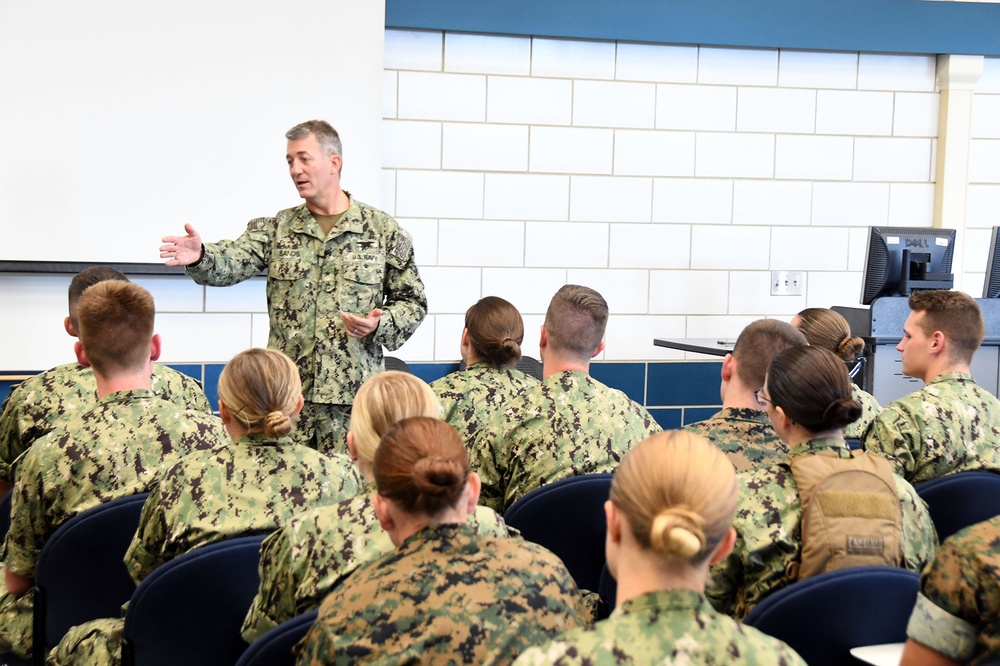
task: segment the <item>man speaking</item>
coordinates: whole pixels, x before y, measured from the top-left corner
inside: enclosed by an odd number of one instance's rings
[[[183,265],[196,283],[213,286],[230,286],[267,270],[267,296],[270,326],[268,346],[281,350],[297,362],[306,402],[295,432],[301,441],[325,452],[344,452],[350,409],[356,391],[367,377],[382,369],[382,346],[395,351],[409,338],[426,315],[427,301],[414,259],[411,237],[387,214],[354,199],[341,188],[342,145],[338,134],[325,120],[309,120],[287,131],[287,160],[291,178],[305,204],[278,212],[274,217],[252,219],[240,238],[205,244],[192,226],[185,225],[186,236],[165,236],[159,253],[168,266]]]

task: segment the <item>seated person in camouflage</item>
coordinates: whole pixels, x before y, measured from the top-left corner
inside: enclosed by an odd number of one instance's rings
[[[470,461],[482,479],[481,503],[501,513],[523,495],[545,484],[573,476],[592,473],[611,472],[631,446],[661,429],[647,410],[624,394],[597,381],[589,375],[590,360],[604,349],[603,338],[608,318],[608,304],[597,291],[583,286],[565,285],[552,298],[541,330],[540,345],[544,380],[509,401],[506,409],[494,415],[470,452]]]
[[[862,353],[865,347],[864,339],[852,335],[848,322],[841,314],[831,309],[823,308],[809,308],[800,312],[791,320],[791,324],[800,330],[805,336],[809,345],[826,349],[849,365],[855,362]],[[857,420],[845,427],[844,434],[846,439],[860,439],[882,408],[875,397],[852,383],[852,397],[862,405],[862,414]]]
[[[945,540],[939,548],[932,563],[922,572],[921,589],[907,628],[908,637],[901,664],[907,666],[995,663],[1000,655],[1000,520],[999,516],[960,531]]]
[[[375,514],[397,549],[357,570],[322,602],[317,620],[299,647],[298,664],[371,663],[472,664],[509,663],[528,646],[547,641],[561,630],[575,628],[581,611],[578,590],[562,562],[548,550],[518,538],[478,535],[467,518],[476,508],[480,480],[470,468],[464,443],[452,426],[436,418],[412,417],[398,422],[383,436],[374,456],[374,471],[378,492],[374,497]]]
[[[318,607],[324,598],[358,567],[393,551],[394,546],[388,535],[380,526],[373,507],[374,483],[373,460],[381,436],[399,420],[413,416],[437,417],[440,409],[438,400],[427,384],[417,377],[407,373],[388,371],[371,376],[356,393],[347,441],[351,454],[368,485],[368,492],[332,505],[326,505],[302,512],[265,540],[261,550],[260,587],[243,626],[243,637],[251,643],[268,630],[297,615]],[[478,507],[468,520],[477,533],[489,536],[508,536],[508,531],[501,517],[486,507]]]
[[[111,279],[88,288],[80,298],[77,313],[80,337],[75,347],[82,366],[91,366],[97,389],[98,403],[67,419],[27,450],[19,463],[18,480],[13,490],[11,527],[2,549],[7,591],[0,599],[0,652],[13,651],[24,656],[30,651],[33,596],[30,590],[38,557],[47,540],[62,523],[104,502],[149,490],[160,471],[194,450],[216,447],[228,437],[218,417],[199,411],[187,410],[154,394],[150,389],[153,364],[160,352],[160,337],[153,334],[155,308],[152,296],[139,285]]]
[[[47,434],[63,421],[95,406],[98,402],[97,388],[91,368],[76,362],[56,367],[27,379],[15,387],[4,402],[0,416],[0,496],[13,481],[12,466],[15,460],[36,440]],[[183,408],[212,413],[212,409],[199,383],[195,380],[166,366],[154,364],[150,387],[154,394]],[[69,286],[69,314],[64,321],[65,331],[76,339],[80,328],[78,317],[78,301],[86,288],[105,280],[129,281],[125,275],[109,267],[95,266],[84,270],[74,277]]]
[[[755,393],[763,384],[768,365],[775,355],[787,348],[806,344],[806,338],[791,325],[774,319],[761,319],[750,324],[741,332],[731,353],[725,356],[722,366],[722,379],[720,393],[724,408],[709,419],[684,426],[685,430],[704,436],[716,445],[727,455],[737,472],[743,472],[783,460],[788,449],[775,432],[761,403],[757,400]]]
[[[482,424],[504,409],[509,402],[529,387],[539,384],[535,378],[526,375],[515,367],[520,358],[524,331],[521,315],[511,303],[499,297],[489,296],[482,299],[467,310],[461,340],[461,355],[466,367],[431,383],[431,387],[441,401],[441,418],[456,428],[466,445],[473,449]]]
[[[801,457],[812,456],[853,459],[843,436],[843,427],[861,415],[861,405],[851,397],[851,382],[844,363],[827,350],[807,346],[790,348],[778,354],[770,364],[764,386],[759,393],[776,432],[790,448],[786,461],[738,474],[739,498],[734,524],[737,538],[732,553],[711,568],[707,596],[717,610],[740,619],[764,597],[798,579],[797,570],[802,561],[802,502],[791,463]],[[936,533],[925,504],[908,482],[896,475],[892,475],[901,510],[901,525],[899,563],[909,570],[918,571],[933,557],[937,541]]]
[[[975,383],[970,373],[971,360],[984,339],[985,329],[981,312],[975,301],[965,293],[949,291],[914,292],[908,299],[912,311],[904,324],[904,336],[897,348],[901,353],[903,374],[924,380],[925,387],[886,405],[868,430],[863,442],[865,450],[885,456],[902,476],[914,484],[956,472],[979,469],[1000,472],[1000,401]]]
[[[160,476],[143,507],[137,531],[124,558],[129,573],[138,585],[157,567],[191,550],[232,536],[275,530],[289,521],[293,515],[322,503],[333,504],[362,491],[363,483],[346,455],[325,455],[291,440],[294,418],[302,407],[303,398],[297,366],[281,352],[273,349],[250,349],[235,356],[224,368],[218,384],[220,414],[231,439],[213,449],[187,454]],[[50,664],[120,664],[123,620],[108,618],[73,627],[49,655]]]
[[[714,611],[704,595],[709,566],[725,557],[732,548],[736,537],[731,525],[737,501],[736,474],[724,454],[703,437],[683,431],[671,431],[650,436],[627,453],[613,478],[610,499],[604,504],[607,521],[606,553],[608,566],[617,583],[617,607],[607,620],[563,634],[546,646],[529,649],[514,663],[519,666],[587,664],[727,664],[733,662],[758,665],[805,666],[805,662],[786,644]]]

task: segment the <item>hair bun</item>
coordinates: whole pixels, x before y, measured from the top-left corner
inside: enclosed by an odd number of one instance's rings
[[[836,427],[843,427],[854,422],[861,417],[863,410],[861,403],[849,396],[837,399],[826,408],[823,415],[823,420],[831,423]]]
[[[289,416],[283,412],[279,411],[273,411],[268,413],[264,420],[263,426],[265,436],[270,437],[283,437],[291,432],[292,426],[291,420]]]
[[[455,461],[442,457],[426,457],[419,460],[414,464],[412,478],[415,488],[421,493],[429,496],[457,498],[464,486],[465,478],[462,466]]]
[[[692,512],[679,507],[671,507],[663,510],[655,517],[650,529],[650,542],[654,549],[665,555],[687,558],[691,558],[701,552],[705,545],[705,535],[701,528],[701,518]]]
[[[854,360],[865,349],[865,343],[863,339],[859,337],[853,337],[849,336],[842,339],[838,345],[835,353],[843,360],[849,362]]]

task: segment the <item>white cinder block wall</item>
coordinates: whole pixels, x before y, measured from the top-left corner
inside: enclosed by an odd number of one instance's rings
[[[525,352],[537,356],[537,330],[552,292],[568,281],[599,288],[612,306],[604,360],[680,359],[679,353],[652,347],[653,337],[733,337],[747,322],[765,315],[788,318],[803,307],[858,304],[867,225],[932,225],[938,105],[934,57],[685,47],[387,30],[386,34],[382,154],[383,188],[381,205],[411,231],[430,299],[431,316],[397,355],[411,362],[456,360],[464,310],[482,295],[503,295],[522,309],[527,325]],[[182,278],[139,279],[157,298],[165,362],[223,362],[247,346],[266,344],[267,322],[262,280],[224,289],[202,288]],[[962,289],[979,296],[991,226],[1000,225],[1000,58],[988,58],[974,98],[969,201]],[[72,347],[61,328],[68,277],[0,275],[0,307],[23,317],[2,368],[39,369],[72,359]],[[770,270],[805,270],[803,297],[769,297]],[[355,147],[346,136],[346,164]]]

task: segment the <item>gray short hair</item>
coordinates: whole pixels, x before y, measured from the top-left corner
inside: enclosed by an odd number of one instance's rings
[[[306,138],[310,134],[314,134],[321,149],[327,157],[334,155],[342,156],[342,144],[338,132],[327,122],[323,120],[309,120],[295,126],[286,132],[285,137],[289,140],[298,140]]]

